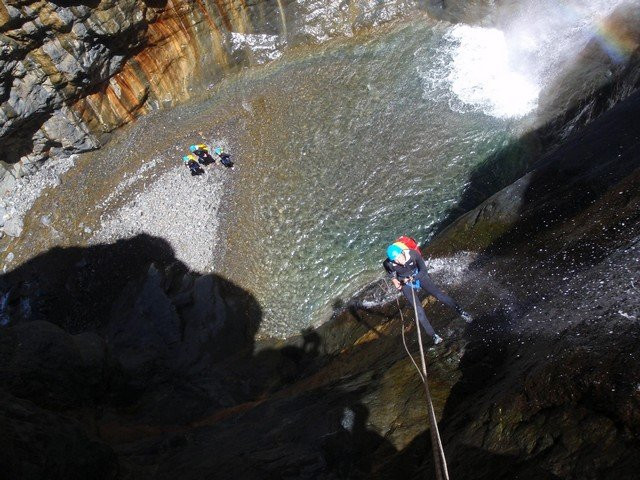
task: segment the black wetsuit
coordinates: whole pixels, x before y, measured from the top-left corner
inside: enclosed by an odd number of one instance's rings
[[[391,277],[396,278],[403,284],[402,291],[409,304],[413,307],[413,299],[416,298],[418,319],[429,336],[433,337],[435,333],[418,298],[417,292],[412,292],[412,289],[416,290],[420,288],[436,298],[454,310],[460,315],[463,311],[460,306],[451,297],[446,294],[435,285],[430,277],[424,260],[420,254],[414,250],[409,250],[409,260],[403,265],[398,264],[387,259],[383,263],[384,268]],[[409,282],[409,276],[419,281],[419,284]]]
[[[208,165],[212,163],[215,163],[215,160],[213,156],[206,150],[195,150],[193,153],[197,156],[198,160],[198,162],[202,164],[203,165]]]
[[[228,168],[232,168],[234,165],[230,158],[232,156],[231,155],[225,152],[223,152],[219,154],[219,156],[220,160],[223,165]]]
[[[190,160],[187,164],[191,172],[191,175],[194,176],[199,175],[204,172],[196,160]]]

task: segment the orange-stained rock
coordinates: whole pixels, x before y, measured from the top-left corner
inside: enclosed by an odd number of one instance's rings
[[[4,100],[0,104],[0,145],[4,155],[0,159],[8,164],[40,161],[49,156],[80,151],[96,142],[86,142],[86,136],[109,132],[153,109],[177,103],[190,97],[191,93],[219,78],[237,62],[230,55],[229,32],[247,32],[253,30],[245,2],[219,1],[189,1],[145,2],[141,0],[101,1],[94,7],[83,6],[65,7],[56,2],[40,0],[12,6],[0,5],[0,28],[5,56],[0,62],[0,83]],[[64,107],[70,107],[74,114],[64,117],[81,124],[60,129],[59,115],[56,124],[49,121],[52,113]],[[61,138],[69,132],[77,132],[78,138]],[[46,131],[47,135],[36,135],[40,131]],[[33,140],[46,137],[47,142]]]

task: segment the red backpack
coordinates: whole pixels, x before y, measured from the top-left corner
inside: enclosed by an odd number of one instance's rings
[[[394,242],[400,242],[407,246],[409,249],[417,251],[422,257],[422,253],[417,243],[412,237],[406,236],[401,236]]]

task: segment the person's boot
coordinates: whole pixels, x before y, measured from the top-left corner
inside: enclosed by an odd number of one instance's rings
[[[473,321],[473,317],[467,312],[466,311],[462,311],[460,314],[460,316],[466,323],[470,323]]]
[[[459,307],[457,307],[456,310],[457,314],[467,323],[471,323],[473,321],[473,317],[470,314]]]

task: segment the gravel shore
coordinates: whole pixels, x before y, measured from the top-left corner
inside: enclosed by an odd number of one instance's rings
[[[122,190],[132,187],[137,191],[127,203],[113,211],[107,208],[107,213],[101,217],[101,226],[90,240],[89,244],[110,243],[144,233],[165,239],[173,248],[175,257],[193,270],[201,272],[211,272],[215,255],[219,223],[218,214],[225,180],[230,173],[218,165],[206,167],[206,172],[199,176],[191,176],[189,170],[183,165],[173,167],[156,177],[146,164],[132,178],[124,180]]]
[[[66,158],[48,161],[35,173],[16,180],[14,188],[0,200],[0,226],[2,232],[12,237],[19,237],[22,233],[24,217],[45,188],[55,188],[61,183],[60,177],[68,170],[75,165],[77,154]]]

